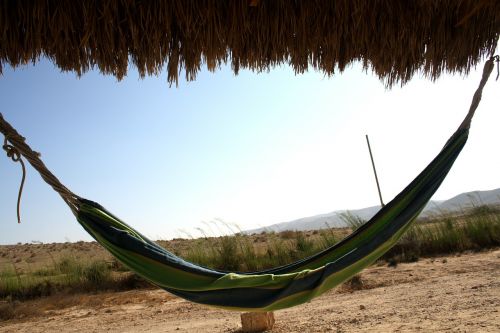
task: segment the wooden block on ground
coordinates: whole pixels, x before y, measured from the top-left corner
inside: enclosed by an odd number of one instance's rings
[[[250,312],[241,314],[242,332],[261,332],[272,329],[274,325],[275,321],[273,312]]]

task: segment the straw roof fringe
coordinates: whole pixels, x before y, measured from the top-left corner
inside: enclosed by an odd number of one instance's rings
[[[298,74],[313,68],[330,75],[343,70],[354,61],[361,61],[366,70],[373,70],[389,87],[398,82],[403,84],[419,71],[434,80],[443,72],[467,74],[477,63],[494,52],[500,32],[500,0],[488,0],[262,0],[254,3],[248,0],[173,0],[169,1],[95,0],[37,0],[1,0],[0,5],[0,72],[7,63],[13,67],[47,57],[64,71],[75,71],[79,76],[93,67],[120,79],[126,76],[130,61],[136,66],[141,76],[158,74],[166,68],[169,83],[176,82],[183,72],[188,80],[194,80],[202,65],[214,71],[223,64],[230,62],[235,73],[244,68],[266,72],[276,65],[289,64]]]

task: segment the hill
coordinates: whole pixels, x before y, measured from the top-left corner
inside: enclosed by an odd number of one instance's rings
[[[380,208],[380,205],[368,207],[354,210],[339,210],[313,216],[301,218],[287,222],[283,222],[260,228],[245,231],[246,234],[259,233],[265,231],[271,231],[280,232],[288,230],[304,231],[309,230],[315,230],[333,227],[347,227],[342,217],[346,212],[366,220],[370,219]],[[442,201],[430,201],[421,213],[420,217],[426,217],[442,213],[457,213],[473,206],[486,205],[500,205],[500,188],[486,191],[473,191],[460,194],[450,199]]]

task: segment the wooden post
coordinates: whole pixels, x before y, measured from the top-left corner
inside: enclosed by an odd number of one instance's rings
[[[241,313],[242,332],[261,332],[269,330],[273,328],[275,322],[274,313],[272,312],[247,312],[247,313]]]

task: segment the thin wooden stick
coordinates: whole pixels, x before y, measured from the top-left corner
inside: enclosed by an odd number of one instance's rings
[[[377,174],[373,156],[369,140],[368,135],[365,135],[367,143],[370,156],[373,169],[377,187],[380,201],[382,208],[384,205],[379,182]]]

